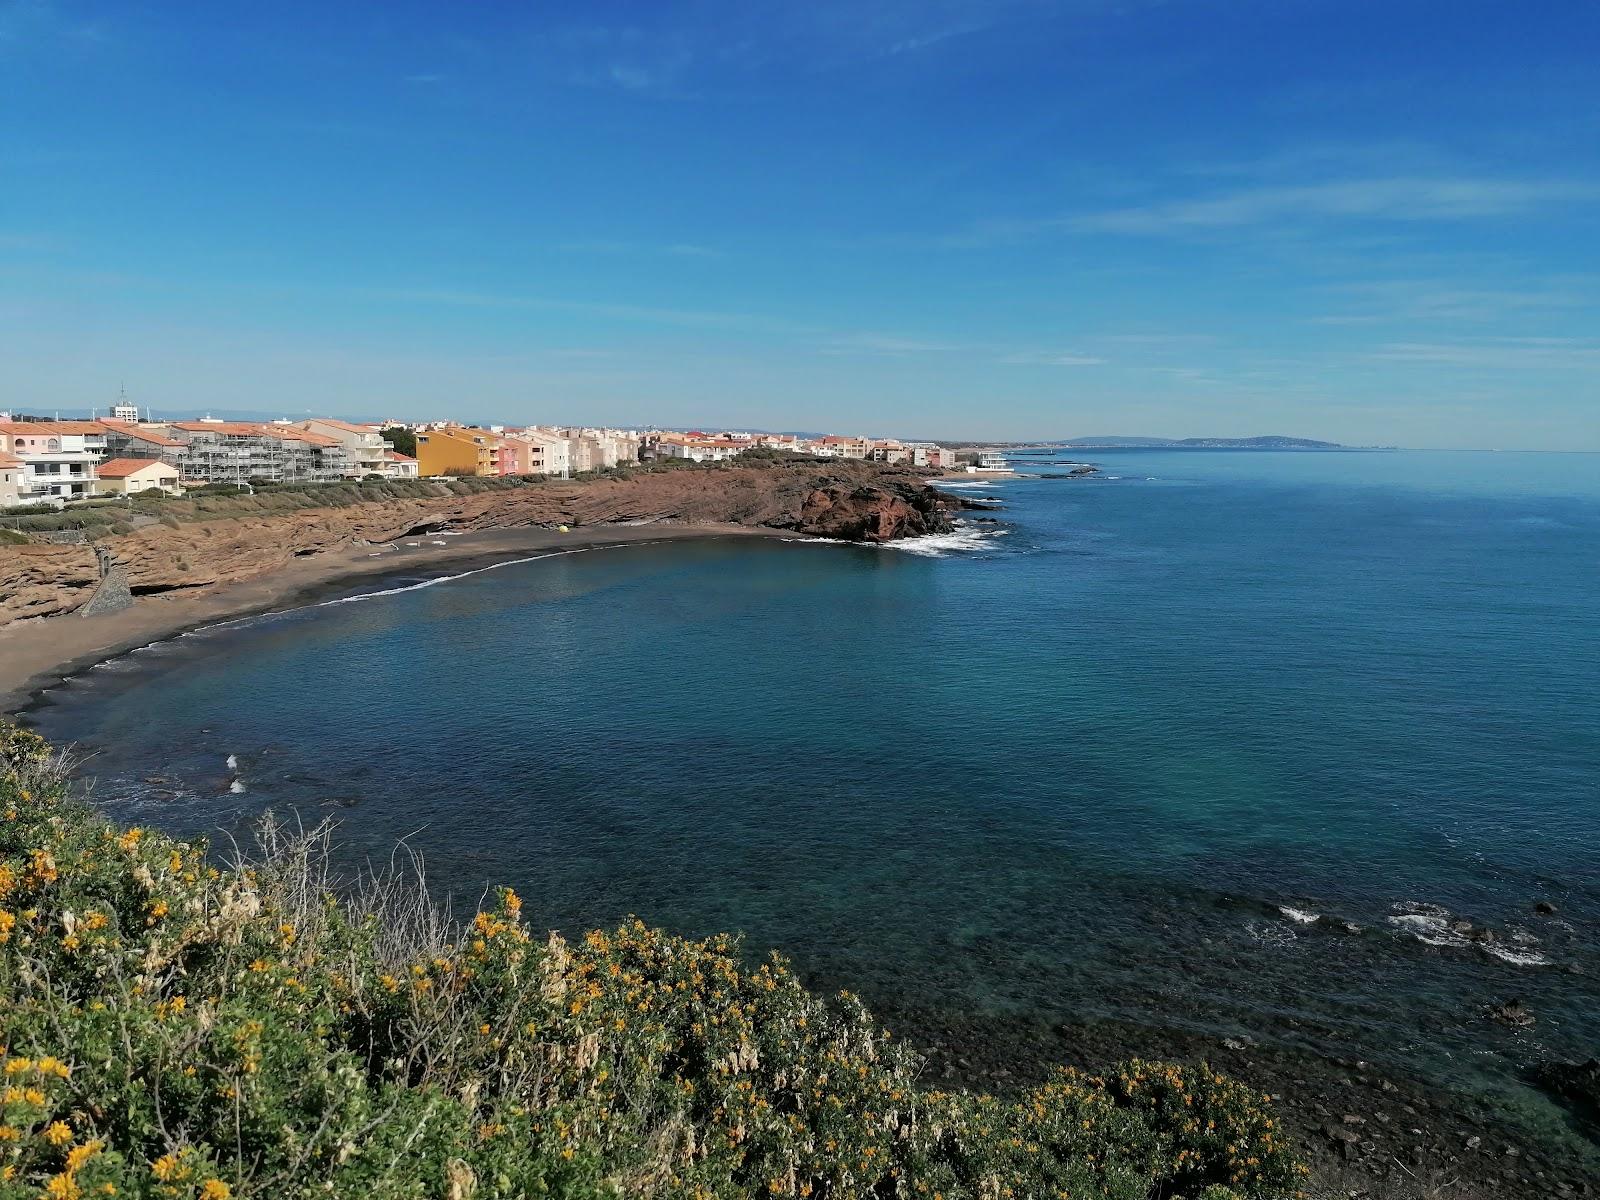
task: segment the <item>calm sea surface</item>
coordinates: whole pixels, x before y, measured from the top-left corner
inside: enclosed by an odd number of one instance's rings
[[[97,799],[118,817],[184,831],[237,830],[268,807],[337,816],[348,853],[385,859],[399,837],[425,853],[433,880],[470,905],[491,882],[517,885],[535,922],[574,931],[634,914],[689,934],[742,929],[754,948],[780,947],[818,985],[851,987],[876,1003],[1065,1020],[1115,1017],[1373,1060],[1420,1077],[1526,1104],[1515,1072],[1540,1056],[1575,1058],[1600,1051],[1600,455],[1099,451],[1100,479],[1027,479],[966,488],[1004,499],[1003,525],[969,524],[959,537],[889,549],[722,541],[591,550],[206,631],[130,656],[57,690],[35,717],[48,736],[96,748]],[[1483,1020],[1484,1004],[1520,995],[1540,1021],[1516,1034]]]

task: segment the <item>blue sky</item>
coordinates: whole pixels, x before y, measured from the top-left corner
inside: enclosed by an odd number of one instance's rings
[[[119,4],[0,0],[0,406],[45,411],[109,403],[119,388],[155,407],[846,430],[937,437],[1298,434],[1355,443],[1600,450],[1600,5],[1581,0],[1515,5],[1499,0],[990,0],[511,4]]]

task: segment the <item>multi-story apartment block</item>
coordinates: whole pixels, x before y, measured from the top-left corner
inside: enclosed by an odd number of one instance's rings
[[[392,476],[388,454],[390,447],[377,428],[369,425],[362,425],[329,418],[314,418],[301,423],[301,428],[313,433],[333,438],[343,445],[349,461],[348,471],[351,477],[361,478],[371,474]]]
[[[177,464],[184,479],[211,483],[282,482],[331,482],[345,478],[350,472],[350,460],[343,444],[334,438],[286,424],[261,424],[203,420],[168,423],[160,431],[183,443]]]
[[[97,422],[74,421],[58,422],[21,422],[0,422],[0,452],[19,460],[21,467],[17,490],[19,503],[58,499],[64,501],[85,498],[94,493],[95,465],[105,454],[105,432]]]
[[[185,443],[149,427],[116,420],[100,421],[105,430],[105,443],[108,456],[158,460],[176,466]]]
[[[541,440],[545,446],[545,459],[549,474],[564,477],[569,476],[573,470],[571,439],[549,428],[531,428],[525,431],[527,436]]]
[[[869,456],[872,444],[871,439],[862,437],[826,436],[809,443],[809,447],[812,453],[824,456],[865,459]]]
[[[499,474],[499,437],[487,430],[458,426],[441,426],[416,433],[419,474],[424,477],[469,475],[492,476]]]
[[[655,447],[657,456],[661,458],[676,458],[697,461],[720,461],[732,458],[753,447],[754,442],[746,438],[732,438],[693,433],[689,434],[664,434],[657,439]]]

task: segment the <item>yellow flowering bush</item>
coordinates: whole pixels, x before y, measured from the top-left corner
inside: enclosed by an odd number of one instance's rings
[[[219,868],[204,847],[140,828],[118,829],[65,797],[66,764],[33,734],[0,725],[0,1197],[122,1196],[198,1200],[282,1196],[467,1197],[1068,1197],[1074,1200],[1275,1200],[1293,1195],[1303,1172],[1276,1128],[1267,1099],[1207,1070],[1137,1062],[1108,1077],[1066,1071],[1015,1100],[927,1089],[918,1083],[920,1059],[880,1028],[855,996],[815,997],[779,957],[751,963],[733,938],[681,939],[635,921],[573,941],[532,934],[509,888],[464,926],[446,921],[413,878],[383,877],[336,889],[328,873],[325,831],[299,836],[268,825],[252,864]]]

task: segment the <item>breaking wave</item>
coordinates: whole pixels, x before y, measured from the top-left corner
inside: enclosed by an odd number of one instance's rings
[[[1004,529],[984,530],[977,529],[958,521],[953,532],[907,538],[881,544],[882,548],[928,557],[946,557],[954,553],[970,552],[989,549],[995,539],[1010,532]]]

